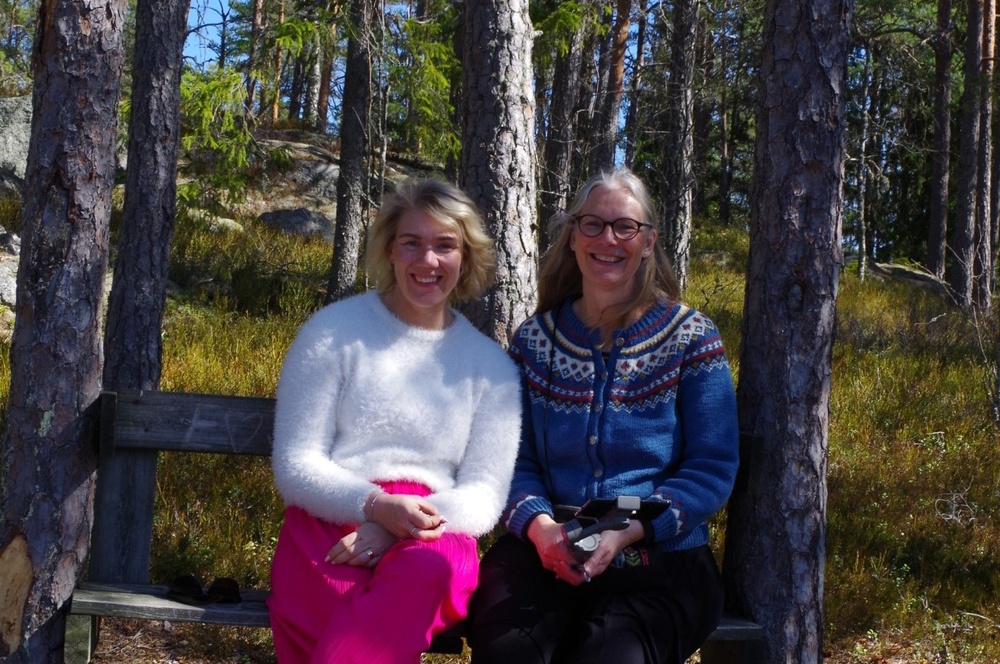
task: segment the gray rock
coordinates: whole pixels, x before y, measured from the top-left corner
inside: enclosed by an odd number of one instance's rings
[[[13,309],[16,304],[16,283],[18,262],[17,258],[4,257],[0,262],[0,303]]]
[[[337,164],[320,160],[314,161],[301,160],[297,162],[295,167],[289,175],[289,180],[302,186],[309,195],[335,201],[337,196],[337,183],[339,175],[339,168]]]
[[[245,229],[241,224],[233,219],[224,217],[214,217],[207,222],[207,228],[213,232],[222,233],[244,233]]]
[[[21,238],[16,234],[8,232],[0,228],[0,250],[12,256],[19,256],[21,247]]]
[[[22,197],[23,185],[23,180],[19,177],[10,169],[0,167],[0,199],[15,199],[20,201]]]
[[[305,236],[319,236],[332,243],[334,239],[335,222],[317,211],[304,208],[296,208],[294,209],[279,209],[261,214],[258,219],[270,227],[281,232]]]
[[[32,101],[30,95],[20,97],[0,97],[0,169],[7,169],[22,180],[25,176],[31,128]]]

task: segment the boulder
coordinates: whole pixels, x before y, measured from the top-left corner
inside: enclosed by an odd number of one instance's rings
[[[334,241],[335,223],[323,214],[311,209],[301,207],[292,209],[278,209],[263,213],[257,218],[271,228],[286,233],[304,236],[318,236],[331,243]]]
[[[29,95],[19,97],[0,97],[0,169],[6,170],[12,173],[20,179],[25,177],[31,129],[32,99]]]

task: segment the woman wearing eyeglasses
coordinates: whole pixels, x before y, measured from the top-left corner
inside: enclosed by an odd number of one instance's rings
[[[581,189],[567,213],[554,217],[550,229],[555,238],[542,266],[538,311],[518,329],[509,350],[522,372],[524,403],[521,442],[508,504],[503,517],[508,533],[498,540],[482,560],[479,587],[471,605],[469,639],[475,663],[683,663],[716,628],[723,608],[721,579],[708,542],[707,520],[724,504],[732,488],[738,461],[738,429],[732,377],[719,334],[710,319],[680,302],[678,285],[658,238],[654,207],[643,183],[628,170],[595,176]],[[636,496],[663,509],[655,518],[630,518],[621,530],[606,530],[579,547],[568,541],[563,505],[581,506],[590,499]]]
[[[303,325],[285,357],[277,390],[273,452],[274,479],[287,508],[272,564],[270,617],[278,661],[284,664],[417,664],[433,636],[463,619],[478,576],[477,540],[495,525],[505,501],[517,451],[521,399],[517,368],[498,345],[475,329],[449,302],[476,298],[491,282],[495,262],[492,242],[472,201],[455,186],[434,179],[403,182],[384,202],[370,231],[366,267],[376,289],[324,307]]]

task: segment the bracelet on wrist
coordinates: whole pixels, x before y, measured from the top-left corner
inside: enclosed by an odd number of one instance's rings
[[[365,501],[363,508],[363,516],[366,521],[374,521],[374,505],[379,496],[384,492],[379,489],[370,492]]]
[[[367,520],[371,522],[375,522],[374,513],[376,501],[384,494],[384,491],[380,491],[372,497],[369,506]]]

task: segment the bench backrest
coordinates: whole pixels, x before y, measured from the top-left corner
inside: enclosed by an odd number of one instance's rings
[[[157,454],[161,451],[173,451],[265,455],[271,454],[274,407],[274,399],[140,390],[122,390],[102,393],[99,432],[99,460],[88,578],[94,582],[148,583],[154,502]]]
[[[102,393],[100,436],[100,455],[105,456],[122,449],[271,455],[274,409],[274,399],[140,390],[122,390]]]

